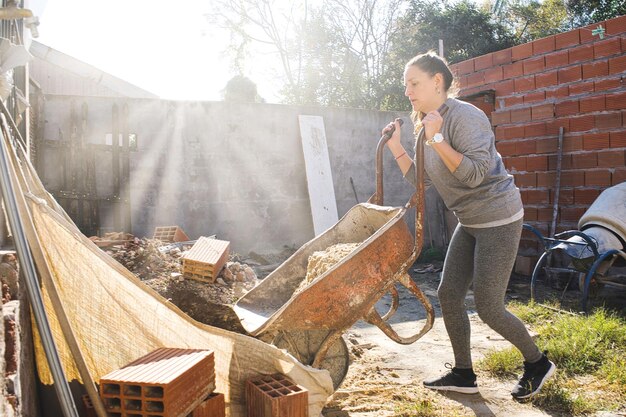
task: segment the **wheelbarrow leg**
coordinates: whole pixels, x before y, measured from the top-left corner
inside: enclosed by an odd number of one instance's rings
[[[400,344],[412,344],[423,336],[432,328],[434,321],[434,310],[431,304],[427,298],[419,288],[412,280],[408,274],[405,273],[397,280],[403,285],[417,298],[424,307],[427,316],[426,318],[426,322],[419,332],[409,337],[402,337],[382,318],[375,308],[372,308],[365,318],[368,323],[375,325],[391,339]]]

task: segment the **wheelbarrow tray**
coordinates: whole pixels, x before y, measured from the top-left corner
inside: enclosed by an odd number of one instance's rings
[[[246,331],[255,337],[267,331],[286,330],[336,330],[348,328],[367,314],[374,305],[394,283],[396,274],[404,272],[399,270],[413,252],[413,237],[403,217],[406,211],[405,207],[389,207],[363,203],[352,207],[334,226],[305,244],[234,305],[234,309]],[[358,247],[307,286],[303,291],[293,295],[306,275],[309,256],[316,251],[322,251],[333,245],[343,243],[361,243]]]

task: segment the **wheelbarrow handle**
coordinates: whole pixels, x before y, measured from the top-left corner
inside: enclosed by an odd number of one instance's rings
[[[398,281],[410,291],[423,305],[427,315],[425,324],[419,332],[409,337],[401,337],[392,327],[392,326],[383,319],[373,306],[365,317],[367,322],[376,326],[391,339],[400,344],[412,344],[423,336],[432,328],[434,321],[434,310],[430,302],[416,284],[411,279],[409,275],[404,273]]]
[[[371,196],[368,202],[378,205],[383,205],[384,198],[383,183],[383,156],[384,146],[391,138],[395,130],[395,123],[389,131],[382,135],[378,143],[376,153],[376,190],[375,194]],[[404,122],[401,118],[395,118],[394,123],[396,120],[401,127]]]

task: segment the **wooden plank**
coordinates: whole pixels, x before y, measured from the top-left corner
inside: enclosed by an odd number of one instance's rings
[[[305,163],[309,196],[315,235],[318,236],[338,222],[338,215],[331,169],[323,119],[321,116],[299,115],[299,120]]]

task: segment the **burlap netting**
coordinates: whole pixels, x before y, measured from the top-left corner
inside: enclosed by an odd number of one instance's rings
[[[225,394],[229,405],[228,416],[245,416],[245,382],[249,377],[264,373],[283,373],[309,391],[309,415],[318,416],[333,389],[331,379],[327,371],[304,366],[286,352],[254,338],[205,325],[195,321],[141,282],[131,273],[103,252],[76,229],[47,193],[35,197],[31,195],[28,199],[37,234],[49,265],[61,300],[94,381],[98,382],[100,377],[160,347],[205,348],[215,351],[217,390]],[[46,290],[43,288],[45,306],[68,380],[81,380],[63,335]],[[35,333],[35,351],[40,378],[44,384],[51,384],[52,380],[39,336]],[[31,168],[31,176],[35,190],[41,184]]]

